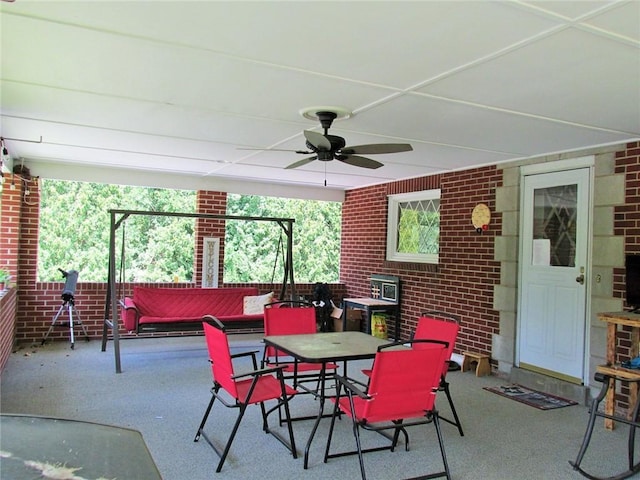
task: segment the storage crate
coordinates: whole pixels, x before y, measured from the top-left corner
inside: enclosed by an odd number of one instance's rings
[[[346,314],[346,331],[361,331],[361,325],[363,314],[363,310],[353,309],[347,309]],[[342,318],[333,318],[334,331],[338,332],[343,331],[343,322]]]

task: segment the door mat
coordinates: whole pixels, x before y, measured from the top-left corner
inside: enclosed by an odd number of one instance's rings
[[[483,387],[483,389],[541,410],[547,410],[576,405],[578,402],[570,400],[557,396],[526,388],[517,384],[494,387]]]

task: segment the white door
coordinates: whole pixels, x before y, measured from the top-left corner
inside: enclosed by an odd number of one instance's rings
[[[586,288],[589,228],[589,195],[590,173],[589,167],[570,170],[524,176],[522,184],[523,190],[521,237],[521,251],[518,320],[518,366],[576,383],[582,383],[584,378],[586,317]]]

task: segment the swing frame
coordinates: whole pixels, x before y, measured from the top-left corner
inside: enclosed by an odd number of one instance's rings
[[[110,209],[109,263],[108,268],[108,279],[104,315],[102,338],[102,352],[106,350],[109,329],[111,330],[114,344],[114,357],[116,374],[122,372],[121,365],[118,320],[118,301],[116,293],[116,234],[119,228],[124,226],[124,222],[131,216],[154,216],[220,220],[261,221],[268,222],[273,222],[279,225],[287,237],[287,245],[283,279],[279,298],[283,300],[288,298],[292,300],[295,298],[295,285],[293,271],[293,224],[295,220],[290,218],[260,217],[213,214],[146,211],[115,209]],[[287,297],[287,287],[290,287],[289,297]],[[124,240],[122,247],[124,255]]]

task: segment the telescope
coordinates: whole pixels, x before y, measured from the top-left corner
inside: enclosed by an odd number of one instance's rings
[[[79,272],[75,270],[66,271],[62,269],[58,268],[58,269],[66,280],[62,293],[61,298],[66,302],[71,302],[74,298],[77,283]]]
[[[56,326],[69,326],[70,331],[71,349],[74,349],[75,341],[74,326],[80,326],[87,341],[90,339],[87,331],[76,309],[75,302],[75,294],[79,272],[75,270],[66,271],[60,268],[57,268],[65,279],[65,283],[61,295],[63,302],[53,319],[51,324],[41,343],[43,346],[49,335]],[[58,322],[59,317],[66,311],[69,318],[68,322]]]

